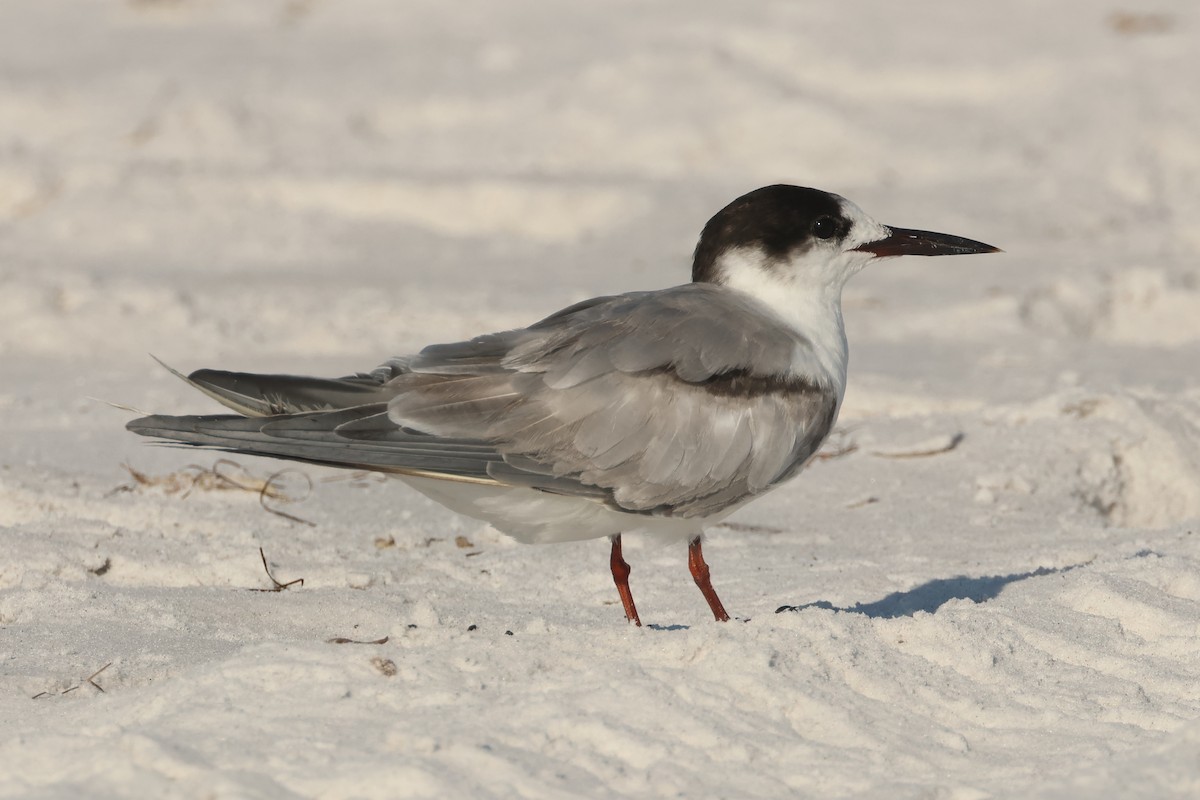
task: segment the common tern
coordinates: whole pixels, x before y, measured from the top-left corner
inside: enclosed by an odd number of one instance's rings
[[[842,288],[851,276],[875,259],[906,255],[936,256],[999,252],[991,245],[951,235],[881,225],[844,197],[811,188],[774,184],[743,195],[720,210],[703,228],[693,259],[692,282],[670,288],[594,298],[568,307],[531,326],[428,347],[413,355],[392,358],[370,372],[335,379],[198,370],[184,379],[237,414],[213,416],[147,416],[128,423],[130,431],[179,443],[393,475],[434,500],[529,544],[611,537],[611,571],[629,622],[640,625],[621,545],[621,534],[634,531],[688,543],[688,567],[717,621],[730,619],[712,585],[701,547],[701,531],[791,478],[815,455],[837,420],[846,385],[848,352],[841,307]]]

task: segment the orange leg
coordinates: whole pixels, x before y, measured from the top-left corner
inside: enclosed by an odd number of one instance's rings
[[[631,569],[622,556],[621,534],[612,537],[612,547],[610,563],[614,580],[626,613],[627,620],[640,627],[641,623],[631,593],[628,580]]]
[[[709,568],[703,557],[701,546],[701,540],[698,536],[689,543],[689,568],[696,584],[700,589],[711,609],[717,621],[728,621],[730,618],[711,584]]]

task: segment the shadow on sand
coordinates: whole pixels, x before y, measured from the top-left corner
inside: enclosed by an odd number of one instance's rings
[[[1064,573],[1085,565],[1089,562],[1058,568],[1043,567],[1029,572],[979,577],[958,576],[947,579],[935,579],[905,592],[897,592],[872,603],[858,604],[851,607],[838,607],[827,601],[820,601],[794,606],[785,605],[778,608],[776,613],[801,611],[810,608],[817,608],[861,614],[871,618],[890,619],[900,617],[910,617],[919,612],[933,613],[949,600],[966,599],[978,603],[993,599],[1009,584],[1031,578],[1054,574]]]

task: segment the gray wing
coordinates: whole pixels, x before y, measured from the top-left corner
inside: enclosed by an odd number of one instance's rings
[[[210,447],[345,466],[512,485],[592,497],[629,512],[703,517],[742,501],[789,477],[815,452],[833,424],[839,402],[833,387],[813,379],[781,379],[811,351],[808,342],[779,324],[753,300],[707,284],[690,284],[661,291],[599,298],[568,308],[526,329],[488,335],[466,342],[429,347],[414,356],[391,360],[369,374],[331,380],[199,371],[186,379],[240,413],[263,417],[149,417],[129,423],[134,432]]]
[[[263,417],[226,415],[218,416],[177,416],[153,415],[131,421],[126,428],[138,434],[235,452],[278,457],[343,467],[409,474],[430,474],[455,479],[494,482],[487,477],[487,462],[503,460],[494,447],[484,442],[433,437],[397,427],[388,417],[386,405],[375,404],[334,411],[312,412]]]
[[[392,381],[408,386],[389,402],[389,415],[395,423],[437,436],[477,438],[494,443],[504,461],[488,464],[488,474],[502,482],[537,484],[540,479],[574,480],[583,488],[605,490],[613,505],[625,511],[703,517],[742,501],[789,477],[815,452],[833,425],[839,399],[834,388],[813,378],[784,378],[812,351],[809,342],[782,325],[752,299],[707,284],[690,284],[661,291],[600,298],[572,307],[522,331],[429,348],[405,363],[409,371]]]
[[[311,412],[263,417],[228,415],[184,416],[152,415],[133,420],[126,427],[132,432],[183,444],[218,449],[229,452],[281,458],[331,466],[490,485],[501,483],[489,474],[489,466],[503,463],[503,458],[491,443],[476,440],[435,437],[396,426],[388,417],[386,405],[368,405],[333,411]],[[575,480],[549,478],[538,481],[537,489],[607,499],[605,491],[580,485]]]

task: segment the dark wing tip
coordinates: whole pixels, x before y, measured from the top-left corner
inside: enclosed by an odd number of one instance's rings
[[[140,435],[170,438],[170,434],[183,429],[179,423],[180,418],[163,415],[151,415],[134,419],[127,422],[125,427],[129,431]]]

